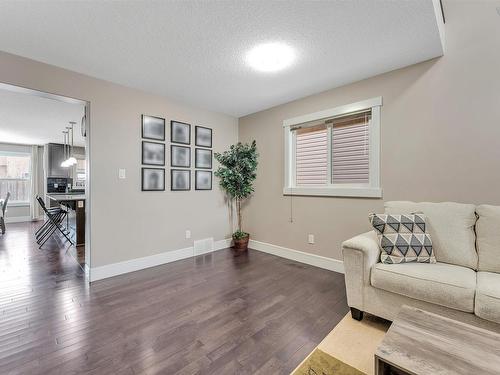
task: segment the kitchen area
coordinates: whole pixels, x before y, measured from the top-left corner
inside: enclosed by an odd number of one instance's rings
[[[54,143],[49,143],[44,146],[46,181],[45,205],[48,210],[59,209],[66,211],[65,219],[61,222],[61,226],[67,231],[69,240],[74,247],[73,255],[82,267],[85,263],[85,219],[86,197],[85,193],[86,181],[86,162],[85,147],[79,146],[74,146],[72,141],[74,128],[74,122],[64,133],[64,144]]]

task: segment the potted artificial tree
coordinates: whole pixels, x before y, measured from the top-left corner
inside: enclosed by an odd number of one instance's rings
[[[238,254],[248,250],[249,234],[242,230],[242,217],[241,208],[242,202],[254,192],[253,183],[256,177],[257,161],[258,156],[255,139],[250,145],[239,142],[235,145],[231,145],[229,150],[222,153],[214,153],[215,158],[220,164],[219,168],[215,171],[215,175],[220,179],[220,186],[227,194],[231,201],[235,202],[237,215],[237,229],[232,236],[234,244],[233,248]]]

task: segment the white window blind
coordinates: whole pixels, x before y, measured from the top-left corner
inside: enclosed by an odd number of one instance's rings
[[[371,116],[371,110],[359,113],[332,119],[332,138],[331,142],[332,148],[332,157],[331,161],[332,173],[332,184],[369,184],[369,156],[370,152],[369,131],[369,127]]]
[[[295,150],[296,182],[297,186],[305,186],[324,185],[327,183],[328,171],[328,132],[325,124],[304,128],[300,128],[296,130],[296,146]]]
[[[332,184],[369,184],[369,156],[370,152],[369,135],[369,127],[371,116],[371,110],[342,116],[326,120],[318,125],[297,128],[291,130],[296,132],[295,159],[295,174],[297,186],[318,186]],[[331,174],[328,173],[328,168],[331,168]],[[327,163],[330,156],[331,164]]]

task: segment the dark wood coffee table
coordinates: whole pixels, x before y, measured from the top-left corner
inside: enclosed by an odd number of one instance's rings
[[[375,354],[375,374],[380,375],[429,375],[433,374],[446,375],[450,374],[479,375],[500,374],[500,334],[480,328],[415,308],[404,306],[391,326]]]

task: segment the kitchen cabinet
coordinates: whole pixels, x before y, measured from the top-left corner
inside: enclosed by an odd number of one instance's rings
[[[47,176],[50,177],[62,177],[71,178],[75,179],[75,174],[79,172],[76,167],[68,168],[61,167],[61,164],[67,157],[64,150],[64,145],[60,144],[52,143],[47,144],[48,163]],[[72,148],[73,155],[78,159],[85,159],[85,147],[76,147],[76,146]],[[83,171],[79,173],[85,173],[85,168]]]
[[[48,160],[48,177],[69,177],[69,173],[68,168],[61,167],[61,164],[65,159],[64,145],[60,144],[49,143],[47,146]]]

